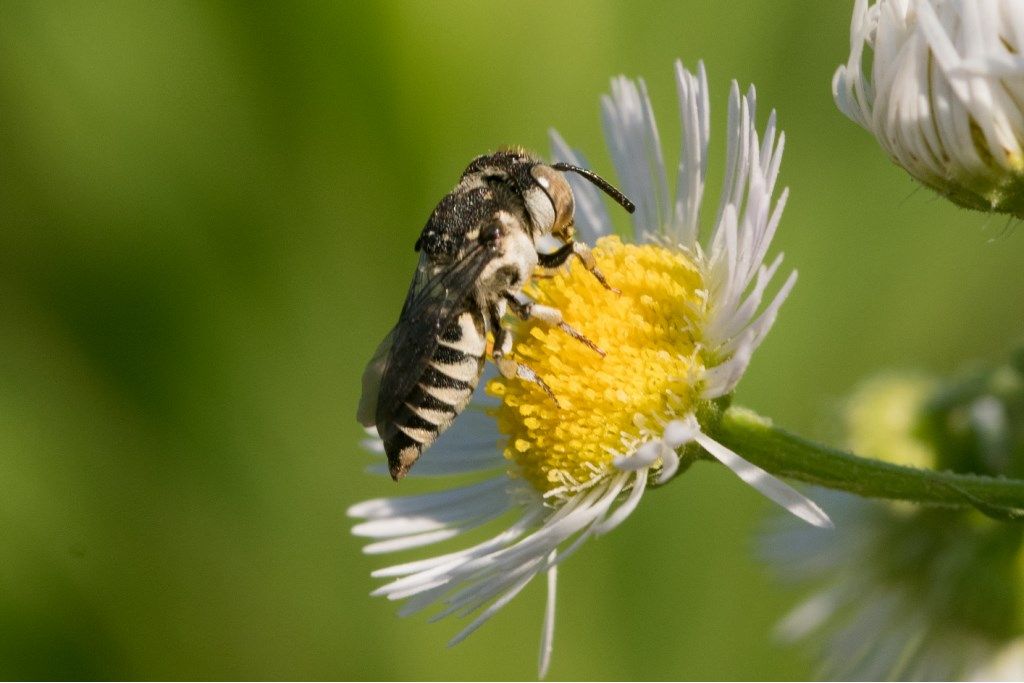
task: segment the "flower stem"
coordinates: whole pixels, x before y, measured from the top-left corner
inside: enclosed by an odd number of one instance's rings
[[[912,503],[964,507],[971,506],[991,517],[1004,520],[1024,519],[1024,481],[901,466],[857,456],[809,441],[773,425],[770,420],[746,409],[734,407],[727,410],[714,434],[714,438],[746,459],[774,475],[802,481],[863,496],[908,501]]]

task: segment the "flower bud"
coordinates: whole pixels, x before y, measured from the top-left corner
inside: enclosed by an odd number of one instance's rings
[[[879,0],[869,5],[868,0],[857,0],[851,24],[851,52],[847,64],[838,67],[831,86],[838,109],[873,134],[892,160],[921,182],[962,207],[1024,217],[1024,56],[1024,4],[1017,0]]]

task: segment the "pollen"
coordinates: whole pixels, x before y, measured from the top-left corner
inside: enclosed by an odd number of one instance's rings
[[[515,340],[513,358],[533,370],[549,386],[553,397],[534,382],[499,377],[488,384],[488,392],[502,399],[495,412],[499,429],[507,438],[504,451],[512,476],[521,476],[543,494],[558,496],[588,487],[610,472],[615,455],[627,454],[644,442],[660,435],[665,423],[692,412],[704,373],[700,342],[707,301],[700,270],[687,252],[654,245],[623,244],[616,236],[600,239],[592,252],[608,283],[619,292],[604,288],[595,276],[574,259],[570,267],[550,277],[536,277],[526,293],[538,303],[559,308],[567,322],[604,352],[604,356],[559,328],[535,321],[510,320]]]

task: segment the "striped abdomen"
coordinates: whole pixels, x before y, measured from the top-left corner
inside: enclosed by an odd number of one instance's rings
[[[418,383],[407,396],[382,435],[392,477],[396,480],[403,478],[424,449],[429,447],[467,405],[482,373],[485,360],[487,332],[484,316],[477,310],[467,310],[458,316],[438,338],[438,345]]]

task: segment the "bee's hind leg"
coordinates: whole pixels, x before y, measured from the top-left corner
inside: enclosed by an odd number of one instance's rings
[[[603,357],[607,354],[593,342],[576,329],[564,322],[562,313],[559,309],[549,306],[538,304],[524,297],[521,298],[509,293],[504,295],[512,311],[523,320],[535,319],[552,326],[556,326]]]
[[[491,323],[495,339],[492,354],[493,359],[501,375],[508,379],[517,378],[535,384],[540,388],[560,407],[558,400],[554,393],[544,380],[530,367],[511,358],[513,338],[509,330],[501,325],[501,319],[504,313],[504,302],[501,302],[490,310]]]

